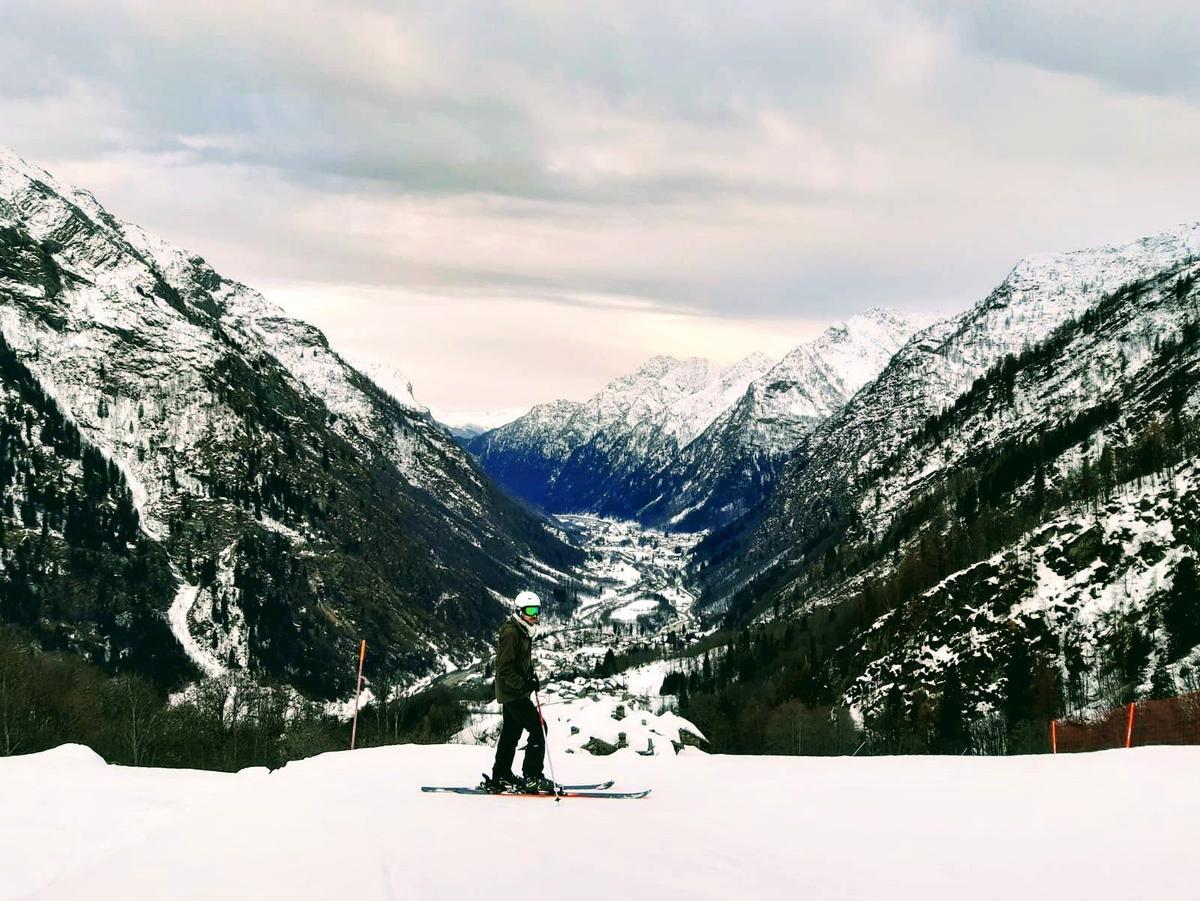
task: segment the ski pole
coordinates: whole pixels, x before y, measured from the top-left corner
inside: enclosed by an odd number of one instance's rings
[[[356,684],[356,690],[354,706],[352,733],[350,745],[350,750],[354,750],[355,746],[360,693],[361,693],[363,665],[365,656],[366,640],[363,638],[360,648],[358,672]]]
[[[535,687],[535,697],[539,718],[539,723],[543,731],[543,735],[547,761],[550,767],[551,779],[555,786],[556,804],[561,800],[561,796],[554,769],[553,762],[548,739],[548,724],[545,720],[542,714],[542,707],[540,699],[540,692]]]

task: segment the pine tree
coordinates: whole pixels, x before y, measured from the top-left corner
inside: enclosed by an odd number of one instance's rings
[[[1173,697],[1177,692],[1174,679],[1165,665],[1160,661],[1155,665],[1151,679],[1151,699],[1163,699]]]
[[[1005,665],[1005,693],[1003,710],[1010,735],[1019,723],[1031,718],[1033,689],[1033,657],[1027,644],[1027,636],[1022,633],[1017,636]]]
[[[607,677],[613,675],[615,668],[615,653],[610,646],[607,650],[602,660],[597,668],[597,674],[601,677]]]
[[[966,706],[962,682],[957,666],[951,665],[945,673],[942,695],[938,704],[934,724],[933,749],[939,753],[950,754],[958,754],[968,747],[969,741],[966,725]]]
[[[1097,469],[1101,488],[1106,496],[1111,492],[1115,484],[1115,455],[1111,445],[1106,444],[1101,454]]]
[[[1189,556],[1183,558],[1177,567],[1173,586],[1167,594],[1164,612],[1164,625],[1168,634],[1171,660],[1180,659],[1200,642],[1200,581],[1198,577],[1196,559]]]
[[[1086,455],[1083,459],[1079,478],[1081,495],[1087,500],[1091,500],[1096,497],[1098,484],[1089,458]]]
[[[1040,511],[1045,508],[1046,486],[1046,475],[1045,462],[1039,450],[1035,468],[1033,487],[1033,504],[1035,510]]]
[[[1150,656],[1153,649],[1151,637],[1138,621],[1128,621],[1114,633],[1112,650],[1121,688],[1120,702],[1124,704],[1138,699],[1139,689],[1151,666]]]

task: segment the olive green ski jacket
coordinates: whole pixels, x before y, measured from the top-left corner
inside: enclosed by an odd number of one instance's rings
[[[503,704],[528,696],[532,688],[534,674],[531,655],[532,647],[532,638],[511,616],[500,626],[495,664],[495,696],[497,701]]]

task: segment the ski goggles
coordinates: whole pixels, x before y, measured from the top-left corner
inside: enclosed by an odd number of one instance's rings
[[[538,617],[540,614],[540,606],[525,606],[520,608],[520,612],[527,617]]]

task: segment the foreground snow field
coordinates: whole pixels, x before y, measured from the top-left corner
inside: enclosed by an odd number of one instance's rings
[[[0,898],[477,898],[922,898],[987,899],[1050,898],[1195,898],[1194,848],[1200,814],[1200,748],[1148,748],[1090,754],[1013,758],[765,758],[710,756],[688,749],[679,757],[640,757],[627,750],[607,757],[560,756],[558,777],[564,781],[617,778],[617,788],[653,787],[651,798],[638,801],[547,800],[421,794],[420,784],[470,784],[490,763],[490,749],[465,746],[405,746],[323,755],[276,771],[248,770],[234,775],[107,766],[85,747],[65,746],[42,754],[0,759]]]

